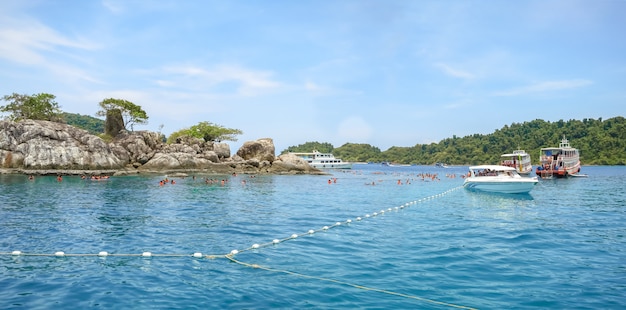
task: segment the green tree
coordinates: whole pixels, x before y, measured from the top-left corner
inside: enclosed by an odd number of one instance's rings
[[[215,142],[228,141],[237,141],[236,136],[244,133],[241,130],[237,129],[228,128],[205,121],[204,121],[188,128],[182,129],[171,134],[167,140],[168,143],[172,143],[181,137],[186,136],[202,139],[207,142],[211,141]]]
[[[10,103],[0,107],[0,112],[11,113],[7,118],[13,121],[17,121],[25,119],[44,120],[59,122],[63,121],[60,108],[58,104],[55,100],[55,95],[44,93],[29,95],[13,93],[12,95],[5,95],[1,99]]]
[[[132,132],[134,124],[147,124],[148,117],[145,111],[138,105],[126,100],[120,99],[108,98],[100,102],[99,105],[101,109],[95,114],[99,116],[106,117],[109,112],[113,110],[119,110],[122,116],[124,123],[124,127],[130,125]]]

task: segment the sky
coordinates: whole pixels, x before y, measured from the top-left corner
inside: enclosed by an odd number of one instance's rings
[[[407,147],[476,134],[488,134],[507,125],[540,119],[548,121],[626,116],[626,0],[525,0],[519,1],[381,0],[249,1],[173,0],[146,1],[140,0],[10,0],[0,1],[0,95],[52,93],[64,112],[94,116],[105,98],[127,99],[147,111],[148,124],[135,126],[134,130],[150,130],[169,134],[204,121],[243,131],[236,142],[228,142],[234,154],[244,142],[272,137],[277,154],[288,147],[314,141],[331,143],[335,148],[347,143],[367,143],[384,151],[393,146]]]

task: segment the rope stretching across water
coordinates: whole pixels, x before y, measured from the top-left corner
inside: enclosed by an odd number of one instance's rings
[[[408,298],[439,305],[462,309],[475,309],[475,308],[443,302],[416,296],[389,291],[322,277],[312,276],[285,270],[270,268],[255,264],[246,263],[235,259],[234,256],[240,253],[278,244],[290,240],[298,238],[299,234],[292,234],[291,236],[281,239],[275,239],[271,242],[260,244],[254,244],[248,248],[240,250],[233,250],[228,254],[204,254],[197,252],[190,254],[156,254],[149,252],[131,254],[111,253],[102,251],[97,254],[70,254],[60,251],[53,253],[24,253],[20,251],[4,252],[0,252],[0,256],[8,255],[17,256],[45,256],[68,257],[147,257],[188,257],[212,259],[225,258],[240,265],[272,272],[277,272],[296,276],[306,278],[335,283],[360,289]],[[462,188],[462,185],[448,190],[439,194],[406,203],[400,206],[364,215],[364,217],[355,217],[356,221],[378,216],[388,212],[401,209],[440,197]],[[303,235],[324,231],[346,224],[352,223],[351,218],[343,222],[337,222],[333,225],[325,226],[320,229],[314,230],[309,230]]]

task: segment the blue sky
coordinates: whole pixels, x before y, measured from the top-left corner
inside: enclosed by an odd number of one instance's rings
[[[348,142],[372,144],[383,151],[392,146],[410,146],[478,133],[487,134],[510,124],[539,119],[549,121],[626,116],[626,0],[575,1],[407,1],[327,0],[305,1],[167,1],[114,0],[96,1],[48,1],[17,0],[0,2],[0,95],[54,93],[63,111],[95,116],[100,101],[109,97],[129,100],[146,110],[150,123],[134,129],[160,131],[166,134],[206,121],[243,131],[237,142],[229,142],[233,154],[245,141],[273,137],[277,153],[290,146],[312,141],[329,142],[338,147]]]

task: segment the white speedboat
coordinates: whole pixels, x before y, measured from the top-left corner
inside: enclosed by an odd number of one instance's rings
[[[311,166],[318,169],[352,169],[352,163],[348,162],[344,162],[342,159],[334,157],[334,155],[330,153],[322,153],[316,150],[310,153],[296,152],[290,153],[301,158],[307,162]]]
[[[465,180],[463,185],[466,189],[471,190],[490,192],[512,194],[529,193],[538,182],[537,177],[523,177],[518,174],[515,168],[506,166],[496,165],[481,165],[479,166],[469,166],[469,173]]]
[[[502,159],[501,165],[505,166],[514,167],[520,175],[528,175],[532,172],[532,168],[531,157],[526,151],[522,150],[515,150],[511,153],[501,155]]]

